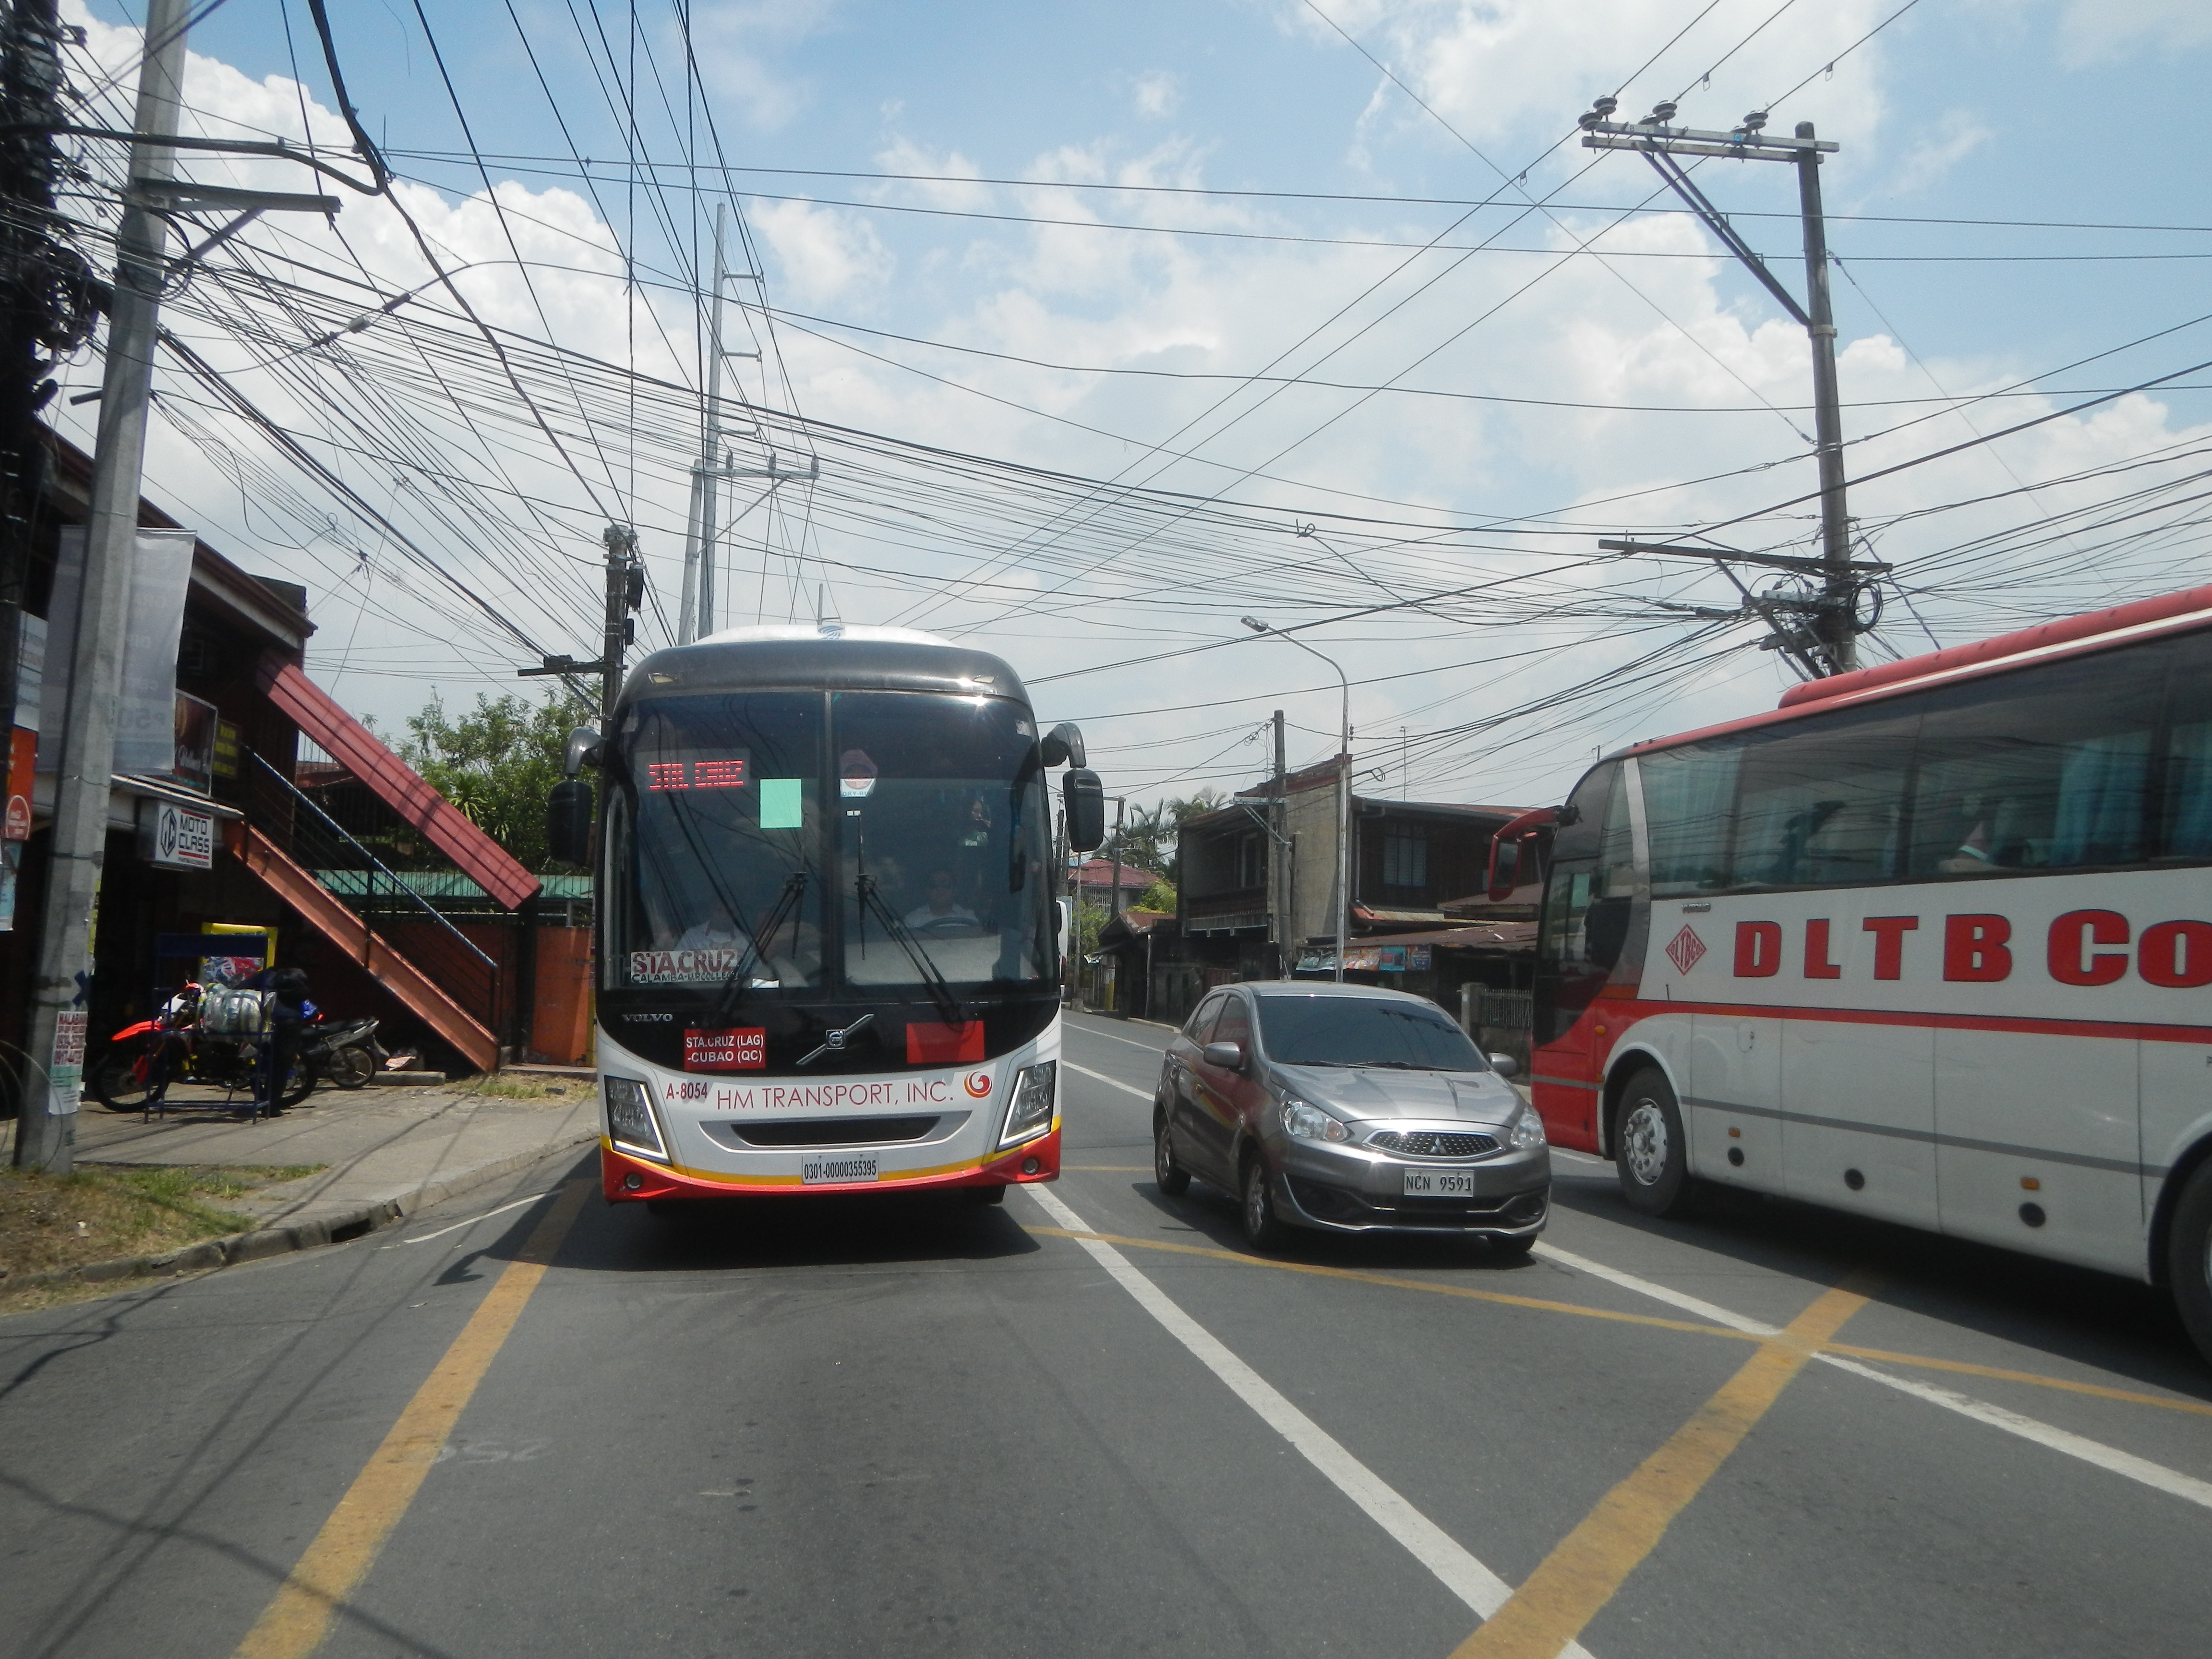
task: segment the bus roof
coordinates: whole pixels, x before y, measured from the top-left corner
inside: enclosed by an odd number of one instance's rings
[[[724,629],[692,643],[657,651],[638,662],[626,678],[621,700],[624,704],[641,696],[693,694],[757,688],[916,691],[963,696],[995,696],[1028,702],[1026,690],[1013,668],[995,655],[915,630],[830,624],[750,627]]]
[[[1634,744],[1620,753],[1639,754],[1892,696],[1933,684],[1950,683],[2057,658],[2087,653],[2139,640],[2212,624],[2212,584],[2185,591],[2056,620],[1985,640],[1802,684],[1784,691],[1777,708],[1694,731]]]

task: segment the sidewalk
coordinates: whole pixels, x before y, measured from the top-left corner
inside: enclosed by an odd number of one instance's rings
[[[112,1114],[88,1103],[77,1119],[76,1160],[86,1165],[323,1165],[319,1173],[231,1200],[228,1206],[252,1217],[260,1229],[291,1235],[289,1243],[270,1240],[267,1253],[359,1234],[531,1165],[555,1152],[597,1139],[597,1095],[589,1081],[532,1078],[526,1085],[545,1097],[518,1098],[479,1092],[474,1085],[318,1091],[277,1119],[256,1123],[192,1112],[143,1122],[137,1114]]]

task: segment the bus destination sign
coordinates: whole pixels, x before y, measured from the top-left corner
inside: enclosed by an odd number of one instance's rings
[[[684,1066],[687,1072],[728,1072],[763,1069],[765,1065],[765,1028],[743,1028],[714,1030],[692,1028],[685,1030]]]

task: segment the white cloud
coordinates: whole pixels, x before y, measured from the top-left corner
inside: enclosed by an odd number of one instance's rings
[[[758,204],[750,217],[775,255],[784,293],[811,306],[839,300],[864,300],[890,278],[895,262],[870,223],[852,212],[820,207],[804,201]]]
[[[1893,188],[1899,193],[1912,193],[1936,183],[1964,158],[1989,142],[1995,135],[1966,111],[1955,109],[1948,112],[1934,124],[1933,131],[1917,143],[1899,164]]]
[[[802,81],[787,76],[775,64],[776,56],[830,27],[838,0],[702,0],[691,7],[692,43],[708,91],[718,102],[726,99],[743,110],[754,126],[771,131],[787,125],[805,105],[809,90]]]
[[[2069,0],[2058,24],[2061,62],[2074,68],[2123,59],[2142,49],[2185,51],[2212,44],[2212,4],[2204,0]]]
[[[1152,70],[1140,76],[1134,84],[1133,90],[1133,105],[1138,115],[1151,119],[1164,119],[1173,115],[1180,106],[1182,93],[1179,76],[1165,70]]]

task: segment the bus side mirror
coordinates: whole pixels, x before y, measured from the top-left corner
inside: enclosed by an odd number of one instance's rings
[[[591,728],[581,727],[572,730],[568,738],[564,753],[563,776],[569,779],[576,779],[586,766],[599,767],[603,756],[603,745],[600,733]]]
[[[1096,773],[1079,767],[1064,774],[1062,787],[1066,841],[1071,850],[1087,854],[1096,850],[1104,841],[1106,830],[1103,783]]]
[[[1042,763],[1048,768],[1068,763],[1079,768],[1085,767],[1087,761],[1083,738],[1079,726],[1072,723],[1062,723],[1054,726],[1043,738],[1041,745]]]
[[[1516,885],[1522,842],[1493,839],[1491,849],[1486,897],[1492,902],[1504,902],[1510,899]]]
[[[572,777],[555,785],[548,799],[547,841],[550,855],[562,863],[580,866],[592,862],[592,835],[594,807],[592,787],[587,781]]]

